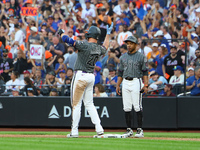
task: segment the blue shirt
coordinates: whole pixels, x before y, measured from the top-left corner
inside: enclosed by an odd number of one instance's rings
[[[123,18],[124,23],[123,24],[119,18],[116,22],[116,31],[119,31],[119,26],[122,25],[127,24],[125,25],[130,26],[130,22],[128,18]]]
[[[149,79],[149,83],[151,84],[158,81],[162,81],[162,84],[157,86],[159,87],[157,88],[160,88],[164,86],[164,84],[168,84],[167,80],[162,76],[160,76],[157,81],[152,80],[152,79],[153,78]]]
[[[110,88],[111,92],[116,92],[116,87],[114,85],[110,85]],[[118,76],[115,76],[116,77],[112,78],[111,82],[112,81],[114,80],[117,84]],[[110,84],[110,82],[109,78],[106,78],[106,84]]]
[[[197,80],[195,76],[193,76],[189,77],[186,81],[186,86],[191,86],[192,85],[194,81],[196,81],[195,84],[195,85],[191,90],[191,95],[194,96],[198,94],[200,94],[200,88],[196,86],[198,85],[196,84],[199,84],[200,83],[200,79]]]
[[[168,49],[168,53],[170,53],[170,51],[169,40],[167,40],[164,36],[163,39],[160,40],[162,46],[162,44],[165,44],[167,49]]]
[[[152,61],[157,65],[156,72],[159,74],[157,75],[163,76],[162,66],[164,63],[164,58],[168,55],[166,55],[161,58],[159,57],[160,55],[161,54],[157,55],[155,59]]]
[[[100,79],[101,77],[100,73],[101,71],[102,65],[100,61],[97,61],[95,65],[99,67],[100,69],[100,71],[94,70],[95,79],[95,83],[93,84],[97,84],[100,83]]]
[[[61,50],[63,53],[64,55],[65,50],[64,45],[62,43],[58,43],[55,47],[54,45],[55,50]],[[53,56],[58,55],[53,51],[51,51],[51,52]]]

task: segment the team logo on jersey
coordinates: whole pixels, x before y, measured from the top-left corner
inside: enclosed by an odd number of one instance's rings
[[[48,118],[59,119],[60,117],[60,115],[59,115],[57,110],[55,106],[54,104],[49,114]]]

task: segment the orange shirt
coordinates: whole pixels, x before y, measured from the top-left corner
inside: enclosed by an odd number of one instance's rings
[[[151,57],[152,59],[152,52],[149,52],[147,55],[147,56],[148,61]],[[156,54],[156,56],[159,55],[159,51],[157,51]]]
[[[106,16],[108,17],[108,24],[111,25],[112,21],[110,16]],[[105,16],[100,15],[98,16],[101,21],[103,21],[103,17]],[[97,25],[98,24],[98,20],[96,20]]]

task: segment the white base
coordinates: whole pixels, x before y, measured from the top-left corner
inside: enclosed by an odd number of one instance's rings
[[[95,135],[94,134],[93,138],[127,138],[128,136],[124,134],[120,135],[122,134],[105,134],[103,135],[99,135],[101,136]]]

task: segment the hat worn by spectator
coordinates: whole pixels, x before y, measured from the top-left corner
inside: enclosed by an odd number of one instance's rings
[[[161,29],[155,27],[152,31],[151,29],[152,32],[156,32]]]
[[[42,26],[47,26],[47,23],[44,22],[43,24],[42,22]]]
[[[57,89],[56,88],[52,88],[51,91],[52,92],[57,92]]]
[[[51,75],[55,76],[55,72],[53,71],[48,72],[49,75]]]
[[[185,19],[181,21],[184,22],[188,24],[188,22],[189,24],[188,19]]]
[[[8,53],[10,51],[7,49],[3,49],[3,53]]]
[[[180,66],[174,66],[173,70],[175,71],[178,70],[183,71],[183,68]]]
[[[170,90],[174,87],[170,84],[165,84],[169,89],[170,87]]]
[[[29,74],[31,73],[27,70],[25,70],[24,69],[23,74]]]
[[[192,33],[191,36],[192,39],[197,38],[199,39],[198,35],[196,33]]]
[[[138,44],[138,42],[137,38],[133,36],[129,36],[124,42],[128,42],[128,41]]]
[[[177,49],[178,48],[174,45],[171,45],[171,50],[173,48]]]
[[[52,57],[52,55],[49,51],[45,51],[45,59],[50,59],[48,58]]]
[[[25,49],[24,44],[21,44],[20,47],[21,48],[23,52]],[[19,47],[17,48],[18,50],[19,48]]]
[[[146,33],[141,36],[148,38],[148,34]]]
[[[53,15],[49,15],[48,18],[49,19],[54,19]]]
[[[78,2],[75,6],[75,9],[81,8],[81,4],[79,3]]]
[[[66,71],[64,70],[60,70],[59,73],[66,73]]]
[[[86,0],[85,3],[88,3],[86,2],[91,3],[91,1],[90,0]]]
[[[190,67],[188,69],[189,72],[190,70],[194,71],[194,68]]]
[[[109,72],[117,71],[113,68],[111,68],[110,67]]]
[[[161,44],[161,47],[165,47],[166,49],[166,44]]]
[[[30,29],[35,32],[37,32],[38,31],[36,27],[31,27]]]
[[[19,92],[19,89],[17,88],[13,88],[12,91],[14,92],[15,91]]]
[[[155,84],[150,84],[152,85],[148,86],[154,90],[157,90],[158,88],[159,87]]]
[[[158,73],[156,72],[152,72],[154,73],[150,74],[150,77],[155,76],[153,75],[158,75]]]
[[[158,43],[153,43],[152,46],[154,47],[158,47]]]
[[[155,33],[157,34],[154,34],[155,37],[160,36],[164,36],[163,31],[161,30],[159,30]]]
[[[183,42],[181,45],[182,48],[185,48],[186,42]],[[189,46],[189,42],[187,42],[187,46]]]
[[[125,44],[121,45],[120,49],[121,48],[126,49],[127,51],[127,46],[128,45]]]
[[[32,4],[33,3],[32,0],[27,0],[26,3],[28,3]]]
[[[6,0],[6,3],[10,3],[10,0]]]
[[[10,17],[14,17],[14,15],[12,14],[10,15],[8,16]]]

